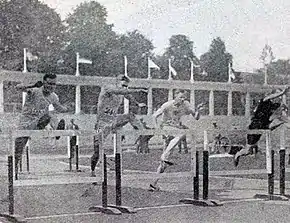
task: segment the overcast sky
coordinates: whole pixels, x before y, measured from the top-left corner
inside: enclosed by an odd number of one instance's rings
[[[227,51],[233,55],[234,61],[234,68],[243,71],[252,71],[253,69],[261,66],[260,57],[263,47],[267,43],[272,47],[275,57],[281,59],[290,59],[290,0],[178,0],[99,0],[98,2],[107,8],[108,14],[108,23],[113,23],[115,27],[114,30],[119,33],[124,33],[136,29],[138,30],[153,42],[157,54],[162,53],[169,43],[169,39],[172,35],[179,34],[187,35],[194,42],[195,54],[199,56],[207,51],[212,40],[218,36],[225,40]],[[41,0],[57,11],[63,18],[78,5],[86,0]]]

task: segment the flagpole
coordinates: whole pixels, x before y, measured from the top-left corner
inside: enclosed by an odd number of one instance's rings
[[[124,114],[129,114],[129,101],[128,99],[124,97]],[[124,56],[124,74],[127,78],[128,76],[127,65],[128,61],[127,63],[127,58],[128,57]]]
[[[230,68],[230,63],[228,63],[228,83],[231,83],[231,76],[230,74],[231,70],[230,72],[231,66]]]
[[[168,62],[169,72],[169,76],[168,80],[172,80],[171,71],[170,66],[171,68],[171,60],[170,59],[168,60],[169,64]]]
[[[24,62],[23,71],[24,73],[27,72],[27,49],[25,48],[24,47],[23,52],[24,52],[23,57]]]
[[[27,71],[27,48],[24,48],[23,51],[24,55],[23,53],[23,73],[26,73]],[[22,92],[22,106],[24,106],[26,96],[26,92]]]
[[[190,65],[191,63],[190,72],[191,72],[190,75],[191,73],[190,79],[191,83],[194,83],[194,78],[193,71],[194,65],[193,67],[193,62],[190,58]]]
[[[149,57],[147,58],[148,64],[148,75],[147,79],[151,79],[151,76],[149,62]]]
[[[80,76],[79,67],[79,54],[77,51],[76,56],[76,76]]]
[[[168,92],[168,100],[173,100],[173,90],[171,87]],[[171,62],[169,58],[169,76],[168,80],[172,80],[171,71],[170,66],[171,68]]]
[[[81,110],[81,96],[80,85],[76,85],[75,98],[75,114],[79,114]],[[76,77],[80,76],[79,67],[79,54],[77,51],[76,56]]]
[[[265,62],[264,67],[264,85],[267,85],[268,79],[268,72],[267,65]]]
[[[124,56],[124,74],[127,78],[128,77],[127,64],[127,58],[128,57]]]

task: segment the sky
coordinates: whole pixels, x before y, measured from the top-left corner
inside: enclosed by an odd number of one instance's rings
[[[208,51],[211,43],[214,38],[219,37],[225,42],[227,51],[233,55],[233,67],[235,70],[252,72],[253,70],[262,66],[262,64],[259,58],[266,43],[270,45],[276,59],[290,59],[290,0],[178,0],[98,0],[98,2],[106,8],[108,13],[108,23],[114,23],[114,30],[118,33],[125,33],[136,29],[150,39],[155,47],[154,53],[161,55],[169,44],[169,39],[172,35],[183,34],[189,37],[194,43],[194,53],[199,56]],[[63,19],[78,5],[87,0],[41,0],[54,9],[60,14]]]

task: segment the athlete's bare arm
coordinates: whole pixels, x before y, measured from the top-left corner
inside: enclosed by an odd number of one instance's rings
[[[141,108],[142,107],[146,107],[146,104],[142,103],[139,103],[133,95],[129,94],[124,96],[126,97],[124,98],[126,98],[131,102],[136,103],[134,104],[139,105],[137,106]]]
[[[54,103],[53,105],[56,110],[62,113],[68,112],[70,110],[68,108],[60,104],[59,100],[58,102]]]
[[[32,86],[31,84],[29,85],[20,84],[16,85],[16,89],[20,90],[24,92],[30,93],[31,92],[30,89],[34,88],[38,88],[42,87],[43,84],[42,81],[39,81],[34,84]]]
[[[156,128],[158,127],[157,124],[157,118],[164,113],[165,109],[169,108],[172,104],[168,102],[165,103],[155,112],[154,113],[152,116],[154,121],[154,124]]]
[[[54,102],[52,103],[55,109],[59,112],[64,113],[69,111],[69,109],[65,106],[60,103],[59,100],[58,96],[56,94],[56,98]]]
[[[274,99],[283,95],[289,91],[290,87],[289,86],[287,87],[283,90],[279,92],[266,96],[263,100],[264,101]]]
[[[147,93],[148,91],[144,89],[131,89],[120,88],[116,89],[107,89],[105,90],[107,94],[108,93],[115,94],[124,95],[126,98],[126,96],[131,94],[134,93],[143,92]]]

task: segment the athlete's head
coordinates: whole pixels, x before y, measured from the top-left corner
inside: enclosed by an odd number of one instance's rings
[[[187,96],[187,92],[182,90],[177,90],[175,94],[176,94],[175,99],[174,99],[177,104],[182,103],[186,100]]]
[[[118,75],[117,78],[117,85],[120,87],[126,87],[124,88],[128,87],[128,85],[130,81],[130,79],[126,76],[122,74],[120,75]]]
[[[52,73],[48,73],[44,75],[43,80],[43,91],[47,94],[49,94],[55,91],[56,85],[56,80],[57,76],[54,74]]]

